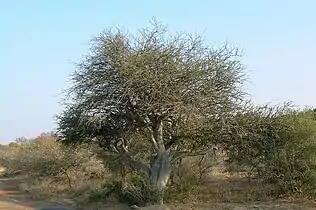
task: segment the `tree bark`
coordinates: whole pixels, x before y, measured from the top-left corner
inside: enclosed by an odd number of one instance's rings
[[[165,150],[159,150],[156,156],[154,156],[152,162],[151,160],[150,175],[150,181],[155,190],[157,194],[155,200],[156,204],[163,204],[163,202],[164,192],[167,184],[170,177],[171,171],[171,163],[169,155]]]
[[[157,116],[153,119],[152,120],[152,124],[153,136],[156,142],[157,142],[157,147],[158,145],[159,150],[165,150],[165,146],[163,136],[163,122],[162,117],[158,116]]]
[[[152,137],[153,137],[157,147],[158,147],[156,153],[152,158],[150,165],[150,175],[149,177],[151,184],[156,192],[155,204],[163,204],[163,202],[164,192],[167,184],[170,177],[171,171],[171,159],[169,154],[166,150],[163,134],[163,117],[158,115],[151,117],[150,119],[152,123]]]

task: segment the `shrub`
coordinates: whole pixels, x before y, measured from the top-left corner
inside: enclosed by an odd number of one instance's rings
[[[144,205],[155,203],[157,197],[151,186],[149,182],[143,175],[136,172],[131,172],[124,178],[126,180],[114,181],[110,183],[106,183],[103,187],[95,190],[89,195],[90,201],[110,200],[108,199],[114,198],[118,201],[129,205],[146,206]]]
[[[3,163],[6,170],[7,176],[18,175],[23,176],[28,179],[26,185],[24,183],[23,188],[36,193],[45,194],[46,190],[47,192],[44,197],[54,193],[57,196],[60,192],[65,191],[75,190],[75,188],[82,188],[82,185],[87,184],[86,182],[92,179],[103,179],[109,174],[102,162],[94,154],[91,147],[84,145],[77,147],[67,147],[61,144],[51,135],[44,134],[34,139],[13,144],[2,149],[3,159]]]
[[[261,177],[270,182],[279,185],[282,193],[291,192],[307,192],[312,194],[316,194],[316,123],[313,112],[308,111],[302,112],[292,112],[280,117],[280,120],[283,128],[277,132],[280,140],[282,143],[282,147],[276,148],[264,160],[264,167],[258,167],[258,171]]]
[[[261,107],[245,114],[237,116],[234,122],[239,124],[240,129],[230,133],[230,142],[226,145],[229,151],[230,160],[232,164],[237,165],[241,168],[246,168],[250,171],[258,175],[263,181],[275,184],[279,189],[279,193],[300,192],[306,192],[314,194],[316,193],[316,127],[315,114],[312,110],[296,111],[286,109]]]
[[[77,147],[66,147],[61,144],[52,136],[47,136],[43,135],[32,140],[26,141],[17,146],[6,148],[3,153],[4,165],[6,168],[8,173],[18,173],[31,176],[42,177],[56,176],[70,172],[80,171],[80,174],[76,174],[72,173],[72,175],[86,176],[88,177],[94,174],[101,176],[105,172],[102,164],[92,153],[87,146]]]

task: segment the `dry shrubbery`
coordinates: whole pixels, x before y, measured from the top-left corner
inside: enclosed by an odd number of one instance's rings
[[[261,112],[254,110],[236,118],[235,122],[241,126],[243,132],[238,135],[231,133],[232,136],[223,136],[230,141],[221,147],[225,152],[210,153],[206,156],[188,157],[181,160],[174,166],[165,196],[166,202],[185,202],[199,197],[199,193],[212,195],[215,200],[223,201],[228,198],[237,202],[241,194],[248,200],[262,198],[264,193],[274,196],[282,194],[294,193],[314,195],[316,190],[315,178],[316,170],[315,156],[314,152],[316,148],[316,116],[314,111],[310,110],[298,112],[288,111],[276,113],[275,111]],[[18,176],[26,178],[26,182],[20,186],[34,195],[42,197],[64,197],[77,198],[85,195],[86,201],[104,201],[114,198],[125,203],[142,205],[146,203],[150,203],[153,195],[149,184],[141,174],[131,171],[110,159],[99,159],[97,155],[99,151],[91,145],[83,145],[75,147],[70,147],[60,144],[53,135],[44,134],[34,139],[28,140],[22,139],[1,148],[3,160],[7,176]],[[251,187],[246,191],[251,191],[252,197],[241,193],[246,189],[239,186],[234,187],[234,183],[229,186],[217,185],[207,188],[214,178],[213,168],[218,165],[221,160],[220,166],[224,169],[226,165],[235,167],[235,172],[242,172],[246,171],[248,175],[254,176],[260,181],[253,185],[249,182],[242,185]],[[263,189],[259,182],[275,186],[270,189]],[[217,175],[222,179],[225,173],[221,169]],[[229,159],[224,165],[223,158]],[[227,191],[218,191],[219,187]],[[234,189],[236,197],[232,196]]]
[[[78,147],[68,147],[59,143],[53,135],[49,134],[43,134],[35,139],[26,140],[19,139],[15,142],[3,147],[2,149],[3,164],[6,169],[6,176],[24,178],[24,182],[19,187],[28,192],[33,196],[39,198],[79,198],[89,202],[104,201],[114,198],[115,200],[130,204],[135,204],[142,205],[151,202],[153,196],[149,184],[142,175],[125,169],[121,165],[113,166],[113,161],[106,163],[97,157],[97,149],[87,145],[82,145]],[[210,167],[214,165],[214,155],[190,158],[183,159],[174,170],[166,196],[167,201],[175,200],[182,201],[189,196],[190,193],[209,172]]]
[[[218,150],[214,153],[210,153],[206,156],[188,157],[181,160],[174,166],[165,196],[166,202],[186,202],[208,194],[218,201],[224,201],[228,199],[236,201],[243,195],[243,199],[249,200],[256,199],[263,199],[264,195],[273,196],[290,193],[315,195],[316,187],[315,181],[316,167],[314,152],[316,148],[316,114],[311,110],[298,112],[290,111],[276,113],[275,111],[262,113],[256,110],[235,118],[235,122],[241,126],[243,132],[238,135],[225,136],[229,141],[226,145],[222,145],[222,149],[226,149],[225,154]],[[6,175],[23,177],[27,180],[20,186],[33,195],[44,197],[58,197],[79,198],[86,201],[107,201],[113,198],[124,203],[141,205],[152,202],[153,193],[146,179],[140,174],[129,170],[110,159],[99,159],[97,155],[99,151],[91,145],[83,145],[76,147],[70,147],[60,144],[53,135],[44,134],[34,139],[28,140],[22,139],[1,148],[3,163],[6,168]],[[227,177],[232,176],[219,169],[218,180],[225,179],[226,181],[211,187],[211,183],[214,178],[214,166],[219,166],[219,160],[222,170],[227,166],[234,166],[237,172],[244,172],[259,181],[245,183],[240,178],[238,182],[231,182],[227,188]],[[264,189],[263,185],[274,187]],[[223,158],[229,159],[224,165]],[[243,194],[250,191],[252,195]],[[243,183],[241,187],[235,183]],[[247,184],[249,188],[245,188]]]
[[[103,164],[92,151],[92,148],[85,145],[74,148],[66,147],[62,145],[50,134],[44,134],[36,138],[22,142],[12,143],[2,149],[4,167],[6,168],[6,176],[18,176],[26,178],[27,182],[22,185],[25,190],[30,191],[35,195],[47,197],[56,196],[65,196],[65,193],[78,193],[94,186],[93,181],[102,180],[109,174]]]
[[[304,192],[315,195],[316,189],[316,116],[313,110],[294,111],[288,107],[254,107],[246,100],[243,88],[245,72],[238,49],[232,49],[227,45],[217,48],[206,46],[200,36],[194,37],[189,34],[180,33],[176,36],[169,37],[167,27],[154,22],[151,28],[145,28],[136,36],[120,31],[107,30],[102,34],[95,38],[90,52],[71,75],[72,86],[66,93],[65,108],[57,117],[57,131],[58,139],[52,135],[43,135],[31,140],[21,139],[1,149],[8,175],[25,177],[27,181],[24,188],[38,195],[72,197],[87,195],[90,201],[108,200],[113,197],[128,204],[163,203],[164,199],[168,201],[188,201],[196,196],[213,195],[209,188],[211,170],[220,155],[213,153],[215,148],[225,151],[228,163],[240,172],[245,169],[249,176],[275,186],[278,194]],[[253,191],[242,187],[236,194],[248,193]],[[228,194],[222,193],[222,199],[232,198]]]

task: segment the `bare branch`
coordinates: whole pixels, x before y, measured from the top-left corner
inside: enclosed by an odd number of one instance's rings
[[[73,73],[71,79],[73,84],[69,91],[68,104],[64,111],[58,118],[59,134],[63,142],[69,143],[90,142],[94,139],[100,147],[109,152],[118,155],[125,164],[134,170],[149,171],[148,167],[134,160],[134,154],[146,159],[150,155],[159,151],[172,155],[173,150],[183,151],[174,156],[174,159],[204,154],[210,152],[215,138],[211,129],[221,130],[222,122],[243,104],[245,94],[242,88],[244,81],[244,66],[241,64],[239,50],[226,44],[219,47],[208,46],[204,44],[202,37],[180,32],[172,37],[168,34],[167,27],[154,20],[151,27],[140,30],[138,34],[133,35],[120,29],[112,30],[107,30],[94,39],[90,52]]]
[[[182,159],[186,157],[202,156],[205,155],[210,154],[214,154],[214,153],[218,148],[214,146],[210,148],[205,150],[195,151],[194,152],[190,151],[175,152],[175,154],[174,154],[172,159],[172,163],[177,162],[177,161]]]

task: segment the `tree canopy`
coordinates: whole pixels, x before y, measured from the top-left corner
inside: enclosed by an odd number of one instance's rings
[[[93,40],[90,52],[82,62],[78,64],[76,69],[71,76],[72,86],[68,91],[64,110],[58,117],[58,133],[62,142],[69,143],[96,142],[106,154],[119,157],[124,164],[132,169],[144,172],[155,183],[158,190],[162,191],[169,177],[172,163],[178,159],[186,156],[197,155],[207,152],[215,145],[212,137],[212,125],[222,122],[226,115],[232,114],[243,102],[244,94],[242,87],[245,80],[245,69],[241,62],[241,56],[238,49],[225,44],[219,47],[207,46],[201,36],[195,36],[185,33],[170,34],[165,26],[154,21],[149,28],[141,29],[137,35],[133,35],[120,29],[106,30]],[[143,161],[147,160],[148,164],[141,162],[139,154]]]

